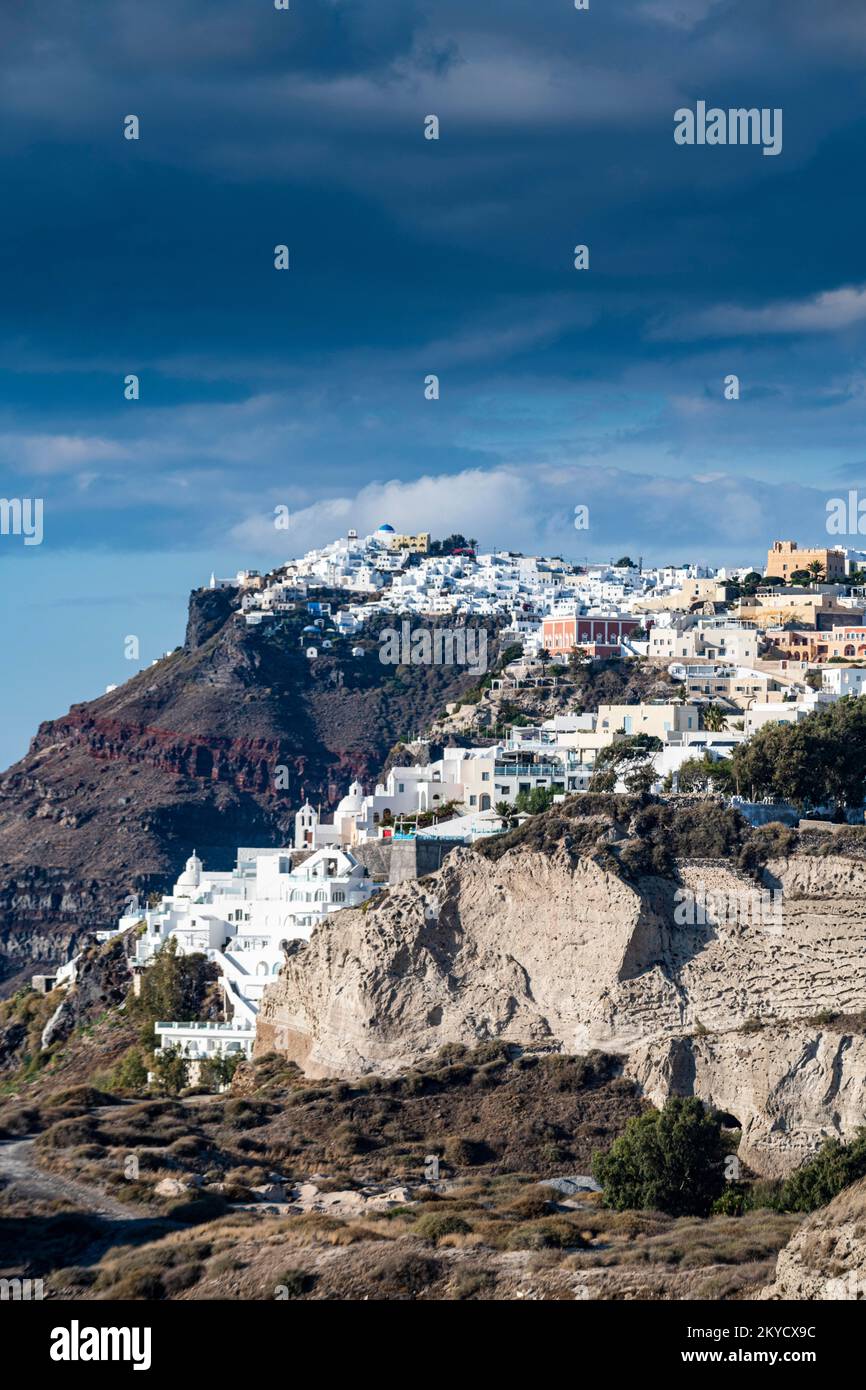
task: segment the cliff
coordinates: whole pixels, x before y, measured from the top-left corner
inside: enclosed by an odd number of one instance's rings
[[[314,1076],[395,1072],[449,1042],[471,1044],[483,1039],[544,1042],[569,1053],[600,1049],[627,1055],[627,1070],[655,1103],[674,1093],[697,1094],[735,1117],[744,1132],[739,1155],[759,1173],[783,1174],[813,1151],[828,1134],[849,1138],[861,1122],[866,1094],[866,1043],[861,1020],[844,1021],[866,1010],[864,943],[866,864],[858,860],[800,855],[765,862],[763,884],[778,885],[780,911],[770,921],[756,920],[749,900],[758,885],[727,859],[677,859],[668,874],[643,874],[629,882],[602,831],[594,853],[558,842],[545,851],[517,843],[496,858],[461,849],[433,876],[394,888],[365,910],[342,911],[318,926],[308,944],[294,946],[279,979],[265,994],[256,1049],[281,1051]],[[726,894],[735,912],[690,925],[677,924],[677,895],[684,887]]]
[[[328,809],[355,776],[372,784],[396,741],[428,726],[446,703],[478,681],[462,667],[387,667],[378,660],[377,632],[394,621],[374,617],[360,640],[365,656],[350,655],[358,640],[336,641],[313,661],[306,659],[300,636],[308,617],[303,605],[270,626],[251,630],[237,617],[238,593],[234,589],[193,593],[184,646],[113,691],[40,726],[27,755],[0,778],[0,982],[5,993],[39,967],[65,959],[82,932],[113,924],[128,894],[167,888],[194,846],[211,867],[230,867],[238,844],[284,844],[304,796]]]
[[[769,1300],[806,1300],[861,1301],[866,1299],[866,1178],[847,1187],[832,1201],[809,1217],[779,1254],[774,1279],[757,1297]]]

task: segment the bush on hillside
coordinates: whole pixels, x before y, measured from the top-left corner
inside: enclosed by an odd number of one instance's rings
[[[809,1212],[827,1204],[845,1187],[866,1175],[866,1128],[859,1131],[855,1139],[846,1145],[836,1140],[827,1140],[816,1156],[793,1173],[783,1184],[780,1203],[784,1210]]]
[[[728,1147],[722,1136],[720,1118],[694,1098],[671,1097],[661,1111],[649,1111],[629,1121],[625,1131],[605,1154],[596,1154],[593,1163],[594,1177],[602,1185],[605,1205],[616,1210],[636,1209],[659,1210],[674,1215],[706,1215],[725,1188],[724,1165]]]

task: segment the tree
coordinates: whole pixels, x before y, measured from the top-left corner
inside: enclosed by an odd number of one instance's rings
[[[176,1096],[186,1087],[188,1079],[188,1063],[177,1046],[171,1046],[156,1054],[154,1062],[154,1071],[157,1083],[164,1092],[168,1095]]]
[[[201,952],[178,956],[176,939],[171,937],[162,947],[142,977],[140,995],[131,1002],[131,1011],[151,1025],[158,1020],[199,1020],[204,1009],[207,992],[217,977],[218,971]]]
[[[789,582],[791,586],[800,586],[812,582],[812,575],[808,569],[802,569],[793,571],[789,578]]]
[[[518,811],[531,814],[539,814],[549,809],[552,804],[554,793],[550,787],[534,787],[530,792],[522,791],[518,793],[515,804]]]
[[[638,794],[648,791],[657,779],[652,756],[662,748],[662,742],[654,736],[639,734],[619,740],[602,749],[597,756],[589,790],[593,792],[613,792],[620,777],[629,793]]]
[[[802,809],[832,801],[840,807],[862,807],[866,791],[866,697],[846,697],[829,705],[821,707],[798,724],[769,723],[749,740],[735,749],[731,761],[733,774],[740,789],[748,792],[752,800],[765,796],[776,796],[787,800]]]
[[[617,568],[623,567],[636,568],[636,567],[632,559],[627,555],[620,558],[616,563],[614,567]]]
[[[220,1054],[208,1057],[201,1062],[199,1073],[199,1078],[201,1085],[210,1090],[217,1090],[222,1086],[230,1083],[238,1066],[243,1059],[242,1053]]]
[[[704,793],[714,791],[730,794],[734,789],[729,759],[715,760],[705,756],[687,760],[679,767],[677,778],[679,791],[685,793]],[[670,775],[665,782],[672,784],[673,779]]]
[[[659,1210],[675,1215],[706,1215],[725,1187],[725,1161],[729,1149],[722,1135],[720,1118],[695,1098],[670,1097],[661,1111],[649,1111],[629,1120],[625,1131],[605,1154],[596,1154],[593,1159],[593,1174],[602,1187],[605,1205],[616,1210],[635,1209]]]
[[[456,551],[475,547],[475,541],[468,542],[464,535],[458,533],[452,533],[444,541],[434,540],[430,542],[429,555],[450,555]]]
[[[811,576],[813,584],[817,584],[823,580],[825,576],[825,567],[817,560],[812,562],[807,566],[807,570]]]
[[[138,1093],[144,1090],[148,1083],[148,1072],[138,1049],[132,1047],[121,1059],[115,1068],[111,1078],[110,1087],[112,1091]]]
[[[727,717],[727,714],[721,706],[712,702],[705,705],[702,712],[703,726],[707,731],[718,732],[724,729]]]

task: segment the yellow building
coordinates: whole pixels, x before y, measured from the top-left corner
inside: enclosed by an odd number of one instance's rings
[[[804,626],[829,626],[833,618],[838,618],[850,622],[856,615],[849,606],[840,604],[835,596],[823,593],[796,589],[792,591],[780,590],[743,598],[738,605],[738,616],[740,620],[754,623],[756,627],[764,629],[778,625],[793,624]]]
[[[406,550],[411,553],[422,554],[427,554],[429,551],[430,537],[429,533],[420,533],[416,535],[395,534],[390,538],[389,548],[393,550]]]
[[[696,731],[699,727],[699,707],[693,704],[653,703],[642,703],[635,705],[622,704],[612,705],[599,705],[596,723],[596,734],[610,734],[619,733],[627,735],[646,734],[664,740],[666,733]]]
[[[727,584],[714,578],[688,580],[680,589],[655,597],[649,597],[634,601],[630,606],[632,613],[649,613],[661,611],[678,611],[687,612],[696,604],[707,602],[725,603],[733,591]]]
[[[845,577],[845,552],[837,548],[814,548],[800,549],[796,541],[786,540],[776,540],[768,553],[765,576],[780,578],[789,581],[792,574],[798,571],[807,571],[814,562],[820,565],[824,582],[831,583],[842,581]]]
[[[780,694],[787,692],[791,682],[783,682],[770,673],[740,668],[732,675],[723,674],[709,665],[703,672],[692,670],[687,672],[684,683],[686,693],[691,698],[704,696],[713,699],[726,699],[743,710],[755,703],[764,703],[777,700]]]

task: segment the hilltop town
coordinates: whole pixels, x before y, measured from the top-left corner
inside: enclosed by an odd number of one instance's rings
[[[278,974],[292,942],[309,940],[314,927],[347,907],[360,906],[385,888],[439,867],[456,848],[492,842],[571,796],[592,792],[720,795],[751,825],[799,822],[797,807],[743,783],[736,752],[770,724],[795,725],[866,689],[866,581],[860,552],[775,541],[761,567],[712,571],[698,565],[646,568],[625,556],[616,563],[580,566],[561,560],[499,552],[483,554],[461,535],[431,543],[429,534],[400,535],[385,523],[371,536],[349,535],[265,575],[244,570],[233,581],[211,578],[208,590],[230,600],[230,621],[274,636],[290,618],[304,663],[339,655],[353,664],[383,661],[382,628],[372,643],[373,624],[395,614],[404,629],[405,656],[424,624],[498,622],[499,658],[466,697],[450,702],[430,728],[395,748],[381,777],[366,786],[356,777],[328,811],[303,797],[282,847],[239,848],[234,869],[208,867],[193,850],[171,891],[146,905],[134,898],[102,938],[140,926],[133,969],[145,969],[169,940],[182,953],[202,953],[218,967],[225,1021],[160,1020],[160,1047],[181,1051],[195,1071],[205,1057],[253,1054],[264,986]],[[611,700],[587,695],[594,671],[640,671],[644,696]],[[75,976],[75,959],[57,972],[37,975],[40,988],[67,985]],[[809,814],[834,816],[839,808],[818,799]],[[863,808],[845,807],[846,818],[863,821]]]

